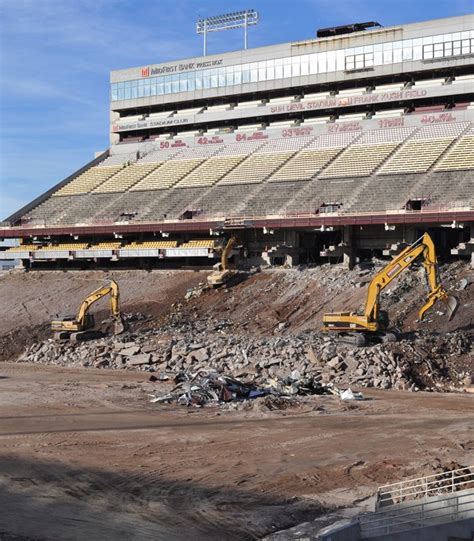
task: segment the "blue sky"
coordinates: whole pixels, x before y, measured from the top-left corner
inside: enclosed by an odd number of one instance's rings
[[[0,219],[4,218],[92,159],[94,152],[108,147],[108,128],[109,70],[172,60],[202,54],[201,36],[195,36],[194,28],[196,17],[252,8],[260,11],[261,23],[250,31],[249,47],[313,37],[316,28],[359,21],[376,20],[386,26],[474,12],[474,0],[256,0],[252,1],[130,0],[0,0],[0,169]],[[235,31],[210,35],[209,53],[216,53],[239,48],[242,44],[241,31]]]

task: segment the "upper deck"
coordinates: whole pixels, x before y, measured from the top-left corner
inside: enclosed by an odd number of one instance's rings
[[[175,103],[276,91],[286,89],[341,83],[413,72],[420,73],[447,67],[457,67],[472,66],[474,54],[474,14],[464,16],[440,19],[417,23],[359,32],[334,37],[311,39],[203,57],[195,57],[168,63],[150,65],[111,71],[111,110],[115,111]]]

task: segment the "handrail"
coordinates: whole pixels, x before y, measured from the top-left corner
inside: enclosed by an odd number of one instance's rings
[[[447,492],[453,493],[459,490],[466,485],[472,484],[474,487],[474,465],[446,472],[443,472],[419,478],[416,478],[390,484],[379,487],[377,493],[377,505],[380,506],[385,502],[405,501],[408,499],[415,499],[420,496],[428,497],[430,494]]]
[[[468,470],[474,469],[474,465],[468,466],[445,472],[441,472],[417,478],[414,478],[389,484],[383,485],[378,488],[379,491],[383,489],[388,488],[399,485],[424,479],[439,477],[441,476],[454,474],[458,472],[464,472]]]
[[[445,517],[451,517],[449,522],[458,520],[474,516],[474,490],[466,494],[458,494],[437,500],[433,501],[425,501],[403,507],[400,512],[395,512],[393,508],[376,512],[372,514],[359,516],[358,520],[364,537],[369,537],[396,532],[401,532],[432,525],[439,523],[439,519],[445,519]]]
[[[261,215],[243,214],[245,215],[226,215],[222,213],[206,214],[200,214],[197,220],[190,219],[185,221],[189,222],[216,221],[221,220],[234,221],[238,220],[243,221],[267,220],[271,219],[326,218],[342,217],[346,218],[351,216],[356,217],[368,216],[409,215],[432,214],[432,213],[460,211],[467,212],[474,210],[474,206],[470,205],[463,206],[435,207],[418,210],[420,211],[404,210],[388,210],[381,212],[352,212],[348,211],[328,213],[285,213]],[[7,227],[6,229],[14,229],[20,231],[23,229],[53,227],[59,228],[80,226],[117,225],[118,221],[108,220],[104,220],[99,222],[91,221],[87,223],[73,224],[53,224],[47,225],[45,220],[33,220],[35,221],[14,226]],[[128,225],[154,225],[158,224],[174,223],[182,221],[177,219],[167,219],[158,221],[136,221],[132,220],[128,221]]]

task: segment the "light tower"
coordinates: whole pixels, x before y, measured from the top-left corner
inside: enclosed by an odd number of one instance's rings
[[[199,18],[196,24],[196,34],[203,34],[203,53],[205,57],[207,54],[207,34],[210,32],[214,32],[244,27],[244,49],[247,49],[248,43],[248,27],[257,24],[259,20],[259,13],[252,9],[215,16],[204,18]]]

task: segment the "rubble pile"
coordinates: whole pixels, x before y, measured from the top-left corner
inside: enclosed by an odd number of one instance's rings
[[[323,333],[308,332],[287,336],[257,337],[232,334],[232,324],[226,320],[216,321],[211,318],[185,324],[171,334],[169,326],[134,333],[128,332],[117,337],[108,337],[86,342],[58,342],[51,339],[32,344],[17,360],[21,362],[28,362],[66,366],[141,370],[156,373],[159,379],[170,379],[181,373],[195,374],[203,370],[211,370],[237,378],[245,378],[258,386],[271,379],[281,381],[290,376],[300,386],[307,380],[319,385],[333,384],[337,385],[409,390],[450,388],[461,383],[468,373],[452,373],[450,367],[452,359],[471,352],[471,340],[461,332],[448,333],[440,336],[418,335],[393,343],[384,343],[358,348],[338,343],[334,336]]]
[[[263,397],[269,397],[280,400],[267,401],[267,406],[272,406],[282,409],[292,403],[285,402],[285,398],[291,400],[295,396],[334,394],[343,400],[363,400],[363,393],[354,393],[350,388],[342,391],[337,388],[332,384],[323,385],[315,378],[310,377],[302,378],[299,373],[291,373],[283,380],[271,379],[261,382],[258,387],[253,381],[244,381],[212,371],[201,370],[194,374],[183,372],[179,373],[174,379],[176,385],[170,392],[160,395],[151,395],[151,403],[174,403],[187,406],[202,406],[210,403],[219,404],[228,402],[243,401]],[[150,379],[154,381],[159,379],[152,375]]]
[[[160,381],[170,381],[183,374],[184,380],[178,383],[185,386],[204,373],[218,374],[202,385],[204,401],[214,400],[217,392],[213,383],[233,387],[218,378],[233,378],[241,385],[253,385],[252,390],[278,388],[278,396],[292,396],[317,392],[329,385],[342,389],[350,387],[411,390],[453,390],[463,388],[472,375],[472,341],[468,323],[453,332],[439,332],[436,318],[440,317],[442,306],[432,311],[424,323],[434,322],[414,332],[403,323],[413,307],[413,293],[417,286],[423,296],[424,269],[405,274],[384,291],[384,306],[390,313],[393,327],[406,330],[399,342],[378,344],[360,348],[339,342],[335,335],[314,331],[318,318],[330,306],[323,295],[340,296],[352,289],[365,287],[373,275],[385,262],[374,261],[360,264],[350,273],[341,266],[327,266],[272,273],[271,278],[261,276],[242,287],[225,289],[208,293],[205,283],[195,285],[173,304],[167,315],[158,322],[151,317],[137,313],[126,316],[131,330],[117,337],[110,336],[86,342],[55,341],[51,339],[35,342],[20,355],[18,361],[74,367],[86,367],[145,371]],[[470,306],[467,292],[473,279],[461,261],[442,267],[443,280],[466,299],[464,306]],[[363,303],[363,291],[353,298]],[[177,388],[179,396],[187,395],[182,388]],[[299,320],[293,315],[299,310]]]

